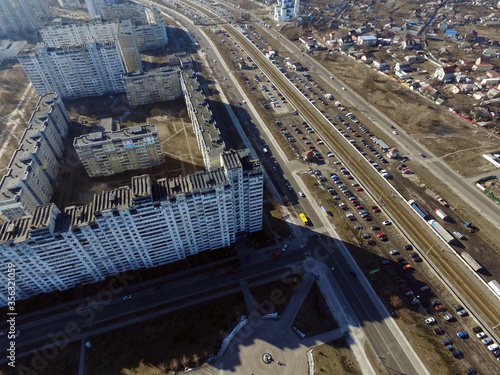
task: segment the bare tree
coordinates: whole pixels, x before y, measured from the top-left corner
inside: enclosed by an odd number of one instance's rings
[[[162,371],[162,373],[167,374],[167,371],[168,367],[166,363],[161,363],[157,366],[160,371]]]
[[[175,358],[172,358],[169,365],[170,369],[174,372],[174,375],[179,369],[179,365],[180,365],[179,361]]]
[[[181,360],[181,361],[183,365],[185,370],[187,370],[189,363],[189,357],[185,354],[183,354],[183,356]]]
[[[196,365],[197,366],[199,366],[199,362],[201,358],[196,352],[195,354],[193,354],[192,358]]]

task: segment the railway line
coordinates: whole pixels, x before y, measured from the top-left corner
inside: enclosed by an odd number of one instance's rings
[[[381,175],[369,164],[323,115],[315,106],[305,99],[302,95],[270,62],[246,37],[239,32],[229,23],[224,23],[225,29],[232,39],[239,44],[266,75],[315,131],[320,134],[322,139],[338,156],[343,163],[356,177],[373,197],[379,197],[378,201],[383,200],[383,206],[389,215],[396,218],[400,229],[420,251],[422,255],[428,260],[430,250],[438,254],[431,254],[432,260],[431,266],[440,274],[445,282],[449,282],[454,290],[465,299],[470,309],[486,327],[492,327],[500,323],[500,310],[495,296],[491,293],[484,294],[468,277],[463,274],[463,269],[457,266],[460,261],[457,255],[440,251],[442,244],[437,235],[432,232],[403,200],[403,199]],[[193,7],[210,16],[210,12],[190,2]],[[498,339],[493,330],[489,330],[490,335]]]

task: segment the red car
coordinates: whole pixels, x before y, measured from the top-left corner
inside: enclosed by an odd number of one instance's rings
[[[281,256],[281,252],[278,251],[278,252],[273,253],[272,256],[274,258]]]
[[[363,191],[363,188],[362,187],[358,187],[357,186],[356,191]]]
[[[303,136],[300,138],[303,140],[307,140],[307,137]]]
[[[370,216],[365,216],[364,219],[366,221],[372,221],[372,217]]]
[[[228,269],[227,272],[227,274],[232,274],[236,273],[236,270],[234,269]]]
[[[362,211],[363,207],[362,205],[356,205],[355,208],[357,209],[361,209]]]
[[[374,213],[378,213],[381,212],[380,208],[377,207],[377,206],[373,206],[371,207]]]
[[[361,135],[357,133],[353,135],[356,137],[361,137]]]

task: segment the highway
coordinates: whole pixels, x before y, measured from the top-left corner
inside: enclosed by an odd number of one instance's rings
[[[370,193],[373,197],[382,198],[385,211],[395,220],[406,235],[424,255],[431,248],[442,247],[437,235],[432,232],[394,190],[391,186],[358,152],[323,116],[315,106],[304,99],[302,95],[269,61],[256,47],[230,25],[226,24],[225,29],[239,45],[243,47],[252,59],[297,110],[301,116],[310,124],[321,137],[335,152],[347,167]],[[453,286],[469,303],[471,309],[481,316],[484,324],[488,327],[492,327],[500,323],[500,305],[498,300],[471,275],[471,277],[461,277],[459,283],[455,282]],[[432,258],[432,262],[437,266],[442,276],[448,280],[457,280],[457,275],[467,275],[470,271],[456,262],[456,257],[452,254],[449,260],[446,252]]]

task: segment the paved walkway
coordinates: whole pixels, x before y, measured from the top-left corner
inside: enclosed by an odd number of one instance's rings
[[[347,340],[364,374],[374,375],[375,373],[364,352],[365,336],[358,322],[352,322],[355,315],[348,311],[344,311],[345,307],[349,305],[334,280],[329,269],[323,264],[312,259],[308,259],[305,269],[310,270],[304,277],[289,303],[281,319],[254,319],[250,318],[248,324],[235,336],[222,357],[211,364],[206,364],[195,371],[202,375],[224,375],[234,373],[240,374],[271,375],[304,375],[309,374],[308,351],[318,345],[342,338],[347,335]],[[339,325],[338,329],[305,339],[301,339],[291,327],[297,313],[306,297],[312,285],[316,281],[331,311]],[[269,353],[273,359],[272,363],[265,363],[262,358],[264,353]]]

